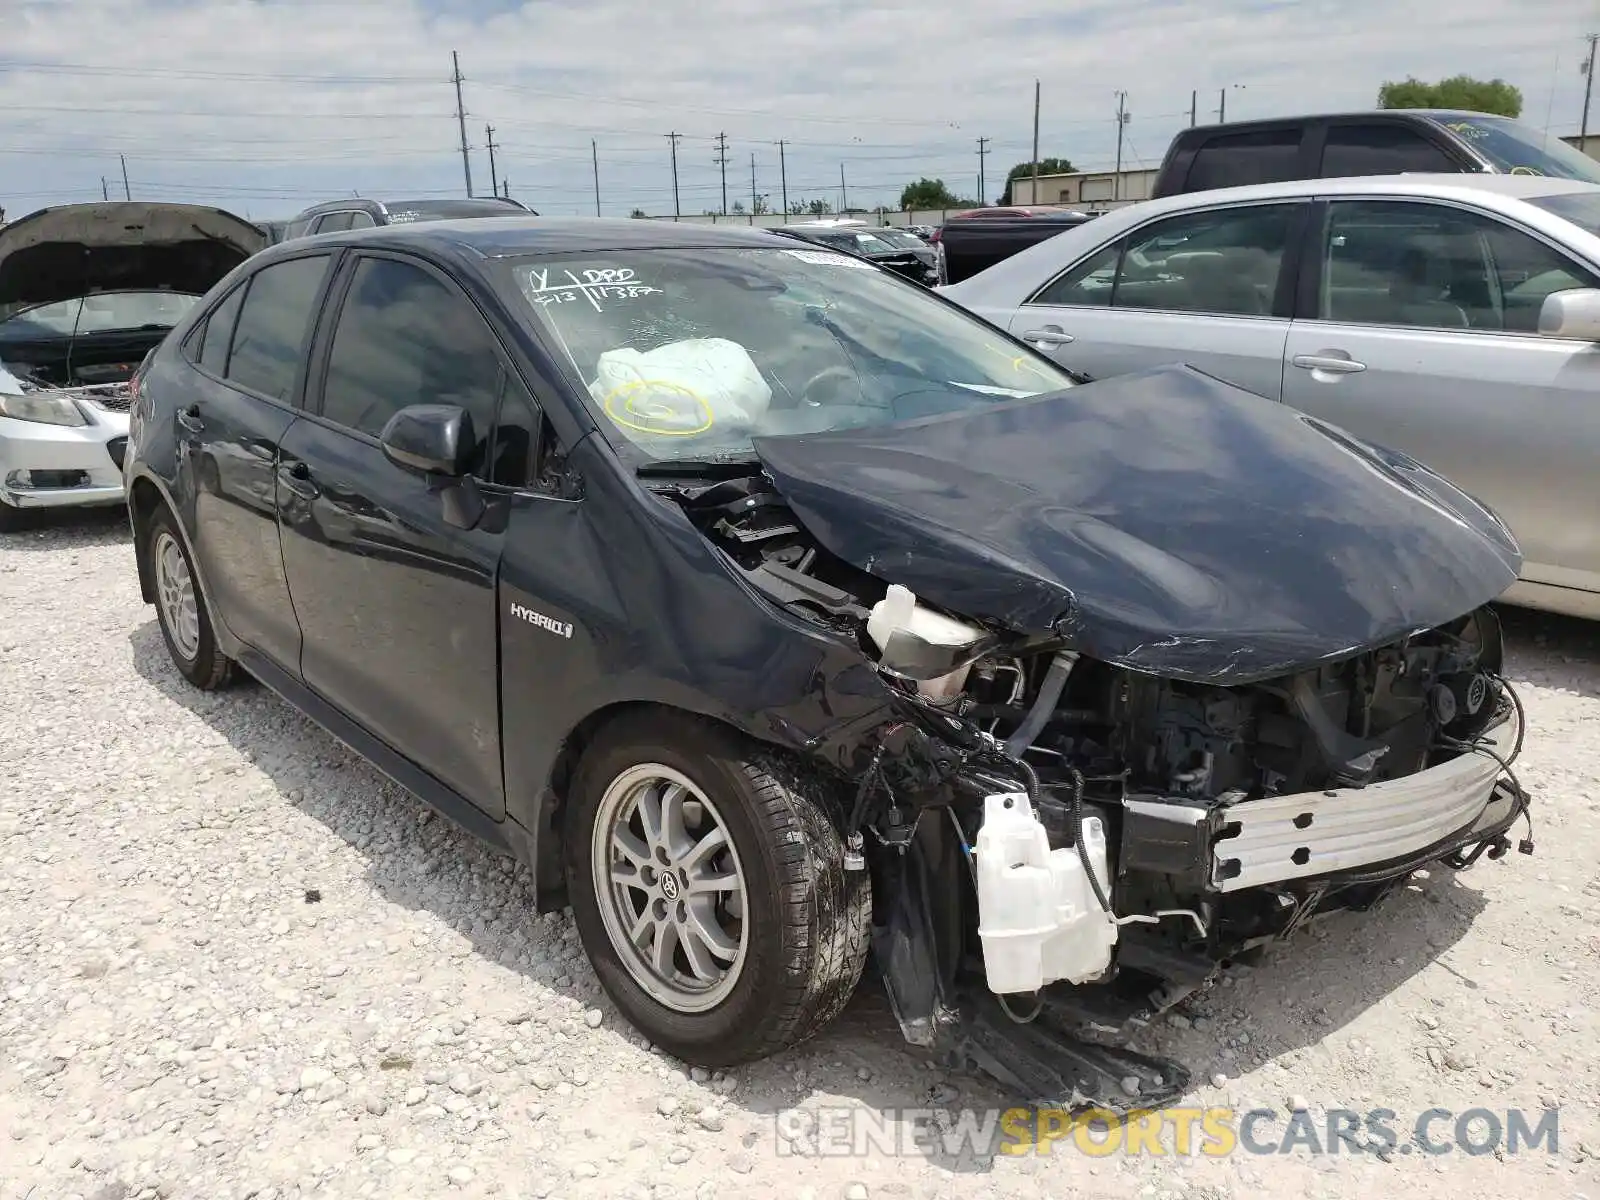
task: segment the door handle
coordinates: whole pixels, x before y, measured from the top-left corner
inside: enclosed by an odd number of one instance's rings
[[[1021,336],[1024,341],[1042,346],[1059,346],[1069,344],[1075,340],[1073,336],[1064,332],[1058,327],[1047,327],[1045,328],[1025,331]]]
[[[200,434],[204,429],[204,423],[201,419],[198,404],[192,404],[186,409],[178,411],[175,418],[178,425],[183,429],[191,433]]]
[[[1310,370],[1319,370],[1334,374],[1349,374],[1358,373],[1366,369],[1366,365],[1350,358],[1326,354],[1296,355],[1290,360],[1295,367]]]

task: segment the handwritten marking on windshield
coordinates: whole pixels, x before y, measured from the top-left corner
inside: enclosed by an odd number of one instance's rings
[[[627,268],[584,269],[581,273],[582,278],[569,269],[561,270],[568,282],[551,282],[549,269],[529,268],[529,285],[525,290],[533,302],[540,305],[570,303],[582,298],[587,300],[597,312],[604,312],[601,300],[629,299],[663,293],[662,289],[636,282],[634,270]]]

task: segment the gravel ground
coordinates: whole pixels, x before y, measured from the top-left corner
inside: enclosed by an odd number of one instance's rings
[[[0,740],[0,1198],[471,1196],[800,1197],[1161,1197],[1600,1196],[1600,1023],[1595,1015],[1600,979],[1600,627],[1509,612],[1513,662],[1531,720],[1522,774],[1536,798],[1538,852],[1454,874],[1436,868],[1372,915],[1334,917],[1222,982],[1149,1039],[1195,1068],[1194,1104],[1309,1108],[1319,1128],[1327,1108],[1394,1109],[1403,1128],[1426,1108],[1559,1109],[1559,1153],[1373,1156],[1089,1157],[1063,1142],[1049,1156],[901,1156],[870,1145],[859,1158],[796,1153],[776,1128],[797,1105],[987,1107],[1002,1100],[981,1079],[929,1069],[906,1050],[883,1003],[867,987],[837,1025],[799,1051],[723,1076],[692,1072],[650,1050],[601,997],[566,914],[532,918],[527,874],[441,821],[256,684],[211,697],[187,689],[169,665],[152,610],[139,603],[124,520],[110,514],[69,517],[0,542],[0,685],[6,698]]]

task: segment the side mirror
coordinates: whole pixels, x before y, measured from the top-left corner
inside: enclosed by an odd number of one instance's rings
[[[459,406],[444,404],[411,405],[393,414],[379,435],[386,458],[401,468],[428,476],[430,490],[441,494],[444,521],[458,528],[475,529],[486,513],[487,503],[471,474],[476,441],[471,415]]]
[[[1541,307],[1538,324],[1538,331],[1540,335],[1600,343],[1600,289],[1576,288],[1553,292],[1546,297]]]
[[[409,406],[395,413],[381,431],[379,439],[386,457],[397,466],[419,473],[458,479],[468,474],[476,441],[472,418],[467,411],[455,405],[426,404]]]

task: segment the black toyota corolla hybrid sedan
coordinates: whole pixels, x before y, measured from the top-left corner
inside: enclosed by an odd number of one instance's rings
[[[601,983],[651,1041],[690,1062],[720,1066],[768,1054],[815,1031],[844,1005],[871,951],[908,1040],[982,1066],[1033,1100],[1117,1100],[1130,1073],[1147,1105],[1183,1086],[1181,1069],[1076,1037],[1086,1022],[1157,1011],[1206,981],[1220,962],[1329,910],[1365,907],[1424,863],[1498,857],[1528,801],[1509,773],[1523,729],[1488,602],[1516,578],[1520,552],[1496,516],[1415,462],[1185,368],[1080,384],[1022,343],[859,258],[746,232],[642,222],[503,218],[377,229],[284,243],[254,256],[213,289],[140,369],[126,467],[140,581],[179,673],[203,690],[254,675],[444,814],[529,866],[545,906],[569,903]]]

